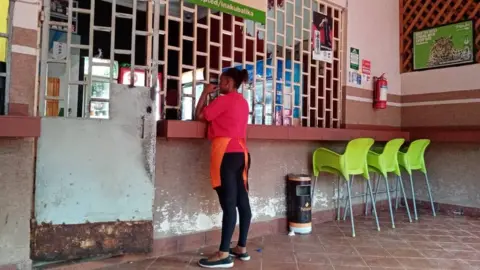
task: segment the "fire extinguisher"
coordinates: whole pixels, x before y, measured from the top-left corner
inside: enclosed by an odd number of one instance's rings
[[[374,77],[374,89],[373,108],[376,109],[385,109],[387,106],[387,102],[388,82],[384,73],[379,77]]]

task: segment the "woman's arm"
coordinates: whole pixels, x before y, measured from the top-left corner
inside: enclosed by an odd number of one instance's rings
[[[216,91],[218,87],[215,85],[211,84],[207,84],[199,99],[198,104],[195,111],[195,120],[198,121],[206,121],[207,119],[205,118],[204,111],[208,97],[208,95]]]
[[[204,108],[205,108],[208,95],[206,91],[203,91],[199,99],[198,104],[195,111],[195,120],[200,121],[205,121],[205,118],[203,112]]]

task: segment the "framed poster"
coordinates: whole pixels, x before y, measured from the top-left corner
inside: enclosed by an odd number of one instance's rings
[[[466,21],[458,23],[451,24],[414,32],[413,35],[413,66],[414,70],[423,70],[444,67],[461,65],[474,63],[474,30],[473,21]]]
[[[333,39],[332,24],[333,22],[332,17],[316,12],[313,12],[311,45],[312,47],[312,56],[313,60],[324,61],[329,63],[333,63]]]

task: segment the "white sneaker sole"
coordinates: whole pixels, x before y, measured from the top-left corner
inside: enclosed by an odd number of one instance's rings
[[[248,261],[252,258],[249,256],[247,257],[238,257],[239,260],[244,261]]]
[[[199,262],[198,261],[198,265],[203,268],[216,269],[224,269],[231,268],[235,265],[234,264],[233,262],[228,264],[214,265],[204,265]]]
[[[248,261],[252,258],[250,256],[246,257],[239,257],[232,254],[230,254],[231,256],[238,259],[242,261]]]

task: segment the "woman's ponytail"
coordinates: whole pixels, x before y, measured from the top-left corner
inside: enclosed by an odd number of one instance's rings
[[[249,74],[247,70],[246,69],[240,70],[236,68],[230,68],[224,72],[223,75],[232,78],[235,84],[235,88],[239,89],[238,88],[242,85],[240,84],[244,83],[248,82],[249,76]]]

